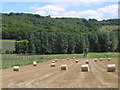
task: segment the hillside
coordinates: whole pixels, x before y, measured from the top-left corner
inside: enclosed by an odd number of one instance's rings
[[[11,51],[15,51],[15,40],[5,40],[7,39],[3,40],[5,39],[1,40],[0,39],[0,43],[2,43],[2,53],[9,53]]]
[[[106,25],[101,27],[97,30],[99,30],[105,32],[118,32],[119,29],[117,25]]]
[[[119,45],[118,39],[117,41],[118,35],[115,33],[118,33],[119,29],[117,29],[119,19],[112,19],[100,21],[98,21],[95,19],[91,19],[87,20],[83,18],[52,18],[49,16],[42,16],[34,14],[20,13],[10,13],[8,14],[3,14],[2,37],[4,39],[9,39],[24,40],[20,43],[17,43],[16,46],[16,53],[49,53],[78,53],[97,52],[104,52],[115,51],[119,51],[118,43]],[[23,41],[26,40],[28,41]]]
[[[26,33],[25,31],[29,32],[30,31],[35,32],[40,30],[42,31],[46,30],[47,31],[77,31],[75,32],[80,31],[80,32],[87,31],[94,31],[99,28],[103,26],[109,26],[113,27],[117,25],[118,25],[118,19],[114,19],[108,20],[98,21],[95,19],[91,19],[87,20],[83,18],[52,18],[49,16],[44,17],[39,15],[30,14],[20,13],[12,13],[8,14],[5,14],[1,15],[3,16],[3,23],[2,21],[3,27],[3,38],[10,38],[15,39],[19,37],[17,36],[21,36],[23,39],[28,37],[26,37]],[[24,33],[24,36],[20,34],[23,33]],[[109,28],[108,29],[109,31]]]

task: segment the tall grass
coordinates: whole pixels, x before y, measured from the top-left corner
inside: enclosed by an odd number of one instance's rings
[[[32,64],[33,61],[36,61],[38,63],[39,62],[43,62],[48,60],[59,59],[65,59],[74,57],[78,58],[82,58],[84,56],[81,54],[62,54],[48,55],[24,55],[10,54],[3,54],[2,57],[2,68],[6,68],[11,67],[15,65],[20,65],[20,66]]]
[[[36,61],[37,63],[42,62],[49,60],[60,59],[65,59],[75,57],[77,58],[75,59],[79,58],[83,58],[83,54],[59,54],[45,55],[25,55],[11,54],[3,54],[2,57],[2,68],[6,68],[11,67],[15,65],[20,65],[20,66],[32,64],[33,61]],[[88,58],[109,58],[107,57],[111,58],[115,58],[120,57],[120,56],[110,53],[89,53]]]
[[[91,58],[115,58],[120,57],[119,55],[111,53],[90,53],[89,56]]]
[[[15,50],[15,40],[9,40],[5,39],[7,40],[3,39],[1,41],[0,39],[0,43],[2,43],[2,49],[3,51],[8,50],[12,51]]]

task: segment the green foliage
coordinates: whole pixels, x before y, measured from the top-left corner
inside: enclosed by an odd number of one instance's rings
[[[120,57],[120,55],[116,55],[112,53],[90,53],[89,56],[91,58],[116,58]]]
[[[33,34],[28,34],[30,35],[28,39],[28,48],[27,46],[28,50],[28,54],[29,53],[35,54],[35,48],[34,41],[35,43],[35,38]]]
[[[9,49],[4,52],[7,54],[12,54],[12,53]]]
[[[71,34],[71,32],[68,36],[68,48],[67,53],[75,53],[76,42],[75,39],[74,34]]]
[[[3,54],[2,57],[2,68],[14,67],[12,66],[16,65],[20,65],[20,66],[32,64],[34,60],[35,61],[38,63],[40,62],[44,62],[48,60],[63,59],[67,59],[68,57],[72,59],[74,57],[78,58],[82,58],[84,56],[81,54],[59,54],[53,55],[55,54],[51,55],[29,55],[25,54],[27,55],[23,54]]]
[[[28,40],[20,40],[22,41],[17,41],[15,47],[16,45],[15,49],[16,53],[27,53],[28,51]]]
[[[91,52],[95,52],[97,50],[98,46],[98,34],[94,32],[90,32],[92,33],[89,33],[88,37],[89,43],[89,51]]]
[[[49,16],[43,16],[45,17],[35,14],[15,13],[11,12],[13,13],[7,14],[3,14],[3,28],[2,26],[3,31],[2,33],[3,37],[1,38],[6,39],[26,40],[29,42],[17,42],[15,48],[16,46],[16,53],[22,53],[41,54],[50,54],[73,53],[79,53],[98,52],[107,52],[120,51],[119,47],[118,47],[120,43],[117,39],[117,35],[115,34],[120,30],[114,30],[118,24],[119,19],[112,19],[100,21],[98,21],[95,19],[91,19],[87,20],[83,18],[51,18],[49,14]],[[104,28],[108,28],[109,29],[104,29]]]
[[[86,44],[85,42],[85,38],[83,34],[79,33],[81,34],[76,34],[75,40],[76,38],[75,42],[76,41],[75,53],[84,53]]]
[[[68,44],[67,40],[68,42],[67,37],[68,36],[64,33],[56,33],[56,38],[55,45],[55,49],[56,53],[62,54],[63,53],[67,53]]]
[[[118,32],[119,30],[117,25],[107,25],[100,27],[98,30],[105,32],[112,32],[110,31],[114,32]]]
[[[110,43],[111,45],[110,41],[110,37],[109,33],[101,33],[103,34],[99,34],[99,41],[100,45],[99,43],[100,47],[100,50],[103,52],[108,52],[110,49]]]
[[[83,54],[59,54],[45,55],[32,55],[18,54],[3,54],[2,57],[2,68],[14,67],[12,66],[16,65],[20,65],[20,66],[32,64],[34,60],[35,61],[38,63],[40,62],[44,62],[48,60],[52,60],[59,59],[57,60],[62,59],[67,59],[68,58],[73,59],[74,56],[76,59],[83,58]],[[89,53],[89,57],[87,58],[115,58],[120,57],[120,54],[119,56],[112,53]]]

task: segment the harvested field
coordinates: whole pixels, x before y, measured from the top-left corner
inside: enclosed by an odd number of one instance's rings
[[[89,62],[90,71],[86,72],[81,72],[80,68],[81,66],[81,65],[85,64],[85,62],[86,58],[80,58],[82,59],[76,59],[80,61],[79,62],[78,64],[75,63],[75,59],[65,60],[67,59],[58,59],[55,67],[52,67],[50,66],[51,60],[40,63],[38,63],[36,67],[33,67],[32,63],[31,65],[21,66],[19,72],[15,72],[14,73],[13,68],[2,69],[2,82],[3,88],[41,88],[118,88],[118,58],[112,58],[111,61],[107,61],[107,58],[103,58],[102,62],[98,60],[96,64],[96,61],[95,63],[93,58],[87,58],[88,59],[90,63]],[[107,64],[115,64],[116,66],[116,71],[114,72],[107,72]],[[60,70],[60,66],[65,63],[68,67],[68,69],[66,70]]]

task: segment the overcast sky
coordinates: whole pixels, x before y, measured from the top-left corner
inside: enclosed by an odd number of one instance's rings
[[[29,13],[38,14],[44,16],[50,15],[52,17],[63,17],[84,18],[88,19],[90,18],[94,18],[100,20],[105,19],[118,18],[118,0],[48,0],[44,2],[43,0],[15,0],[2,0],[2,12],[5,13],[14,12],[25,13]]]

